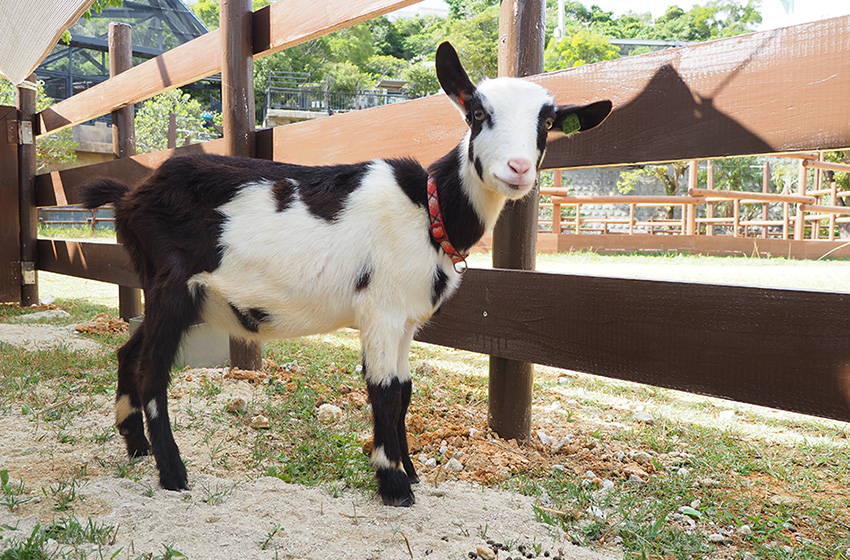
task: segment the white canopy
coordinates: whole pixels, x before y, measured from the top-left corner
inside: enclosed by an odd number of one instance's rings
[[[64,31],[80,18],[95,0],[0,0],[0,74],[16,85],[24,81],[35,69],[57,43]]]

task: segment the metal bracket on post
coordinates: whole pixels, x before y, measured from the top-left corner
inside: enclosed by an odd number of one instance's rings
[[[22,145],[33,145],[33,127],[31,121],[21,121],[18,128],[18,143]]]
[[[21,285],[32,285],[36,284],[36,268],[34,262],[21,262]]]

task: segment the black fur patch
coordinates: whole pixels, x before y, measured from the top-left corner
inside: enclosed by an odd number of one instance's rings
[[[549,130],[546,127],[546,120],[550,118],[554,119],[556,114],[554,105],[548,104],[542,106],[539,112],[538,117],[537,144],[538,151],[541,155],[545,152]]]
[[[258,333],[261,324],[268,321],[269,317],[268,313],[258,308],[251,308],[246,311],[241,310],[231,303],[228,304],[242,327],[249,332]]]
[[[295,198],[295,186],[288,180],[284,180],[280,181],[276,181],[272,187],[272,194],[276,203],[276,211],[280,212],[284,211],[290,207]]]
[[[371,275],[372,271],[369,265],[365,265],[361,270],[355,283],[355,292],[360,292],[364,290],[369,286],[371,279]]]
[[[390,165],[393,170],[395,180],[399,185],[403,191],[413,203],[423,208],[427,208],[427,182],[428,172],[417,161],[410,159],[390,159],[385,162]]]
[[[361,184],[363,176],[367,169],[367,163],[361,164],[310,168],[310,172],[297,179],[299,181],[298,192],[301,199],[307,207],[311,214],[330,222],[335,221],[345,206],[348,196]]]
[[[438,266],[435,271],[432,288],[432,292],[431,297],[432,301],[432,305],[436,305],[441,299],[447,287],[448,281],[448,277],[441,267]]]
[[[455,248],[461,252],[465,252],[481,239],[484,233],[484,224],[475,211],[465,192],[459,173],[458,163],[465,156],[459,144],[455,149],[430,166],[429,171],[435,176],[439,197],[441,210],[449,239]],[[432,239],[432,244],[436,250],[440,250],[439,245]],[[423,191],[427,188],[423,185]]]
[[[472,161],[474,161],[474,166],[477,173],[479,177],[482,181],[484,180],[483,173],[483,165],[480,159],[481,158],[476,158]]]

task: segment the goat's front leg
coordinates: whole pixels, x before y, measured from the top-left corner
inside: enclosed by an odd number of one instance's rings
[[[411,479],[407,467],[408,463],[415,478],[407,451],[406,436],[404,432],[404,417],[411,392],[411,382],[408,369],[399,375],[397,351],[399,347],[398,339],[390,342],[387,330],[372,331],[364,330],[361,335],[364,354],[363,365],[369,398],[372,406],[374,426],[373,448],[371,462],[378,480],[378,490],[384,504],[407,507],[413,505],[415,498],[411,488]]]

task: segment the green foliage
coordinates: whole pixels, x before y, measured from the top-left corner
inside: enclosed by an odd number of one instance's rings
[[[73,133],[69,128],[59,132],[40,138],[36,145],[36,161],[37,171],[41,171],[50,166],[63,163],[76,161],[76,155],[75,151],[78,144],[73,138]],[[0,105],[17,106],[17,88],[9,81],[0,76]],[[36,103],[36,111],[40,112],[53,104],[54,100],[45,94],[43,82],[39,81],[37,90]]]
[[[145,102],[137,112],[135,121],[136,145],[138,154],[165,149],[167,145],[168,135],[169,113],[174,113],[177,117],[177,132],[176,137],[178,146],[182,145],[188,140],[196,142],[202,138],[206,138],[210,133],[204,126],[200,103],[178,88],[152,98]]]
[[[593,29],[575,27],[571,30],[568,30],[564,38],[550,41],[544,52],[544,70],[549,71],[580,66],[591,63],[619,58],[620,54],[618,48],[610,44],[606,37]]]

